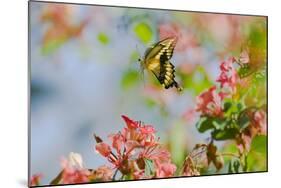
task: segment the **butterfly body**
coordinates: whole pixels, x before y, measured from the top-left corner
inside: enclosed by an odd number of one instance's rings
[[[153,73],[160,83],[161,84],[162,84],[165,89],[167,89],[171,87],[176,87],[180,92],[182,89],[175,80],[175,71],[174,66],[170,61],[171,58],[173,54],[173,51],[175,47],[177,39],[175,38],[167,38],[163,40],[162,40],[155,44],[151,47],[146,50],[144,58],[141,62],[141,64],[142,68],[147,70]]]

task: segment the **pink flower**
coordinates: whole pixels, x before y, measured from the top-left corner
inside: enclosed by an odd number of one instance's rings
[[[143,146],[153,144],[155,141],[155,137],[154,133],[156,132],[154,128],[150,125],[142,125],[142,123],[131,120],[128,118],[124,120],[127,121],[129,119],[129,123],[130,125],[132,121],[138,125],[134,129],[128,128],[125,127],[122,132],[122,134],[124,138],[127,142],[129,141],[133,141],[138,144],[135,145],[138,146]]]
[[[174,174],[176,170],[176,166],[174,164],[170,163],[156,163],[156,177],[159,178],[170,177],[174,175],[172,174]]]
[[[126,124],[129,129],[134,129],[139,127],[139,123],[135,121],[131,120],[131,119],[124,115],[120,116],[123,118]]]
[[[266,123],[266,115],[265,111],[261,110],[259,110],[254,113],[254,118],[253,118],[255,125],[254,125],[257,129],[258,130],[258,134],[265,135],[266,135],[267,128]]]
[[[63,172],[62,176],[62,180],[61,183],[64,184],[68,184],[81,183],[85,183],[89,182],[89,178],[90,172],[88,170],[84,169],[80,170],[76,169],[66,168]]]
[[[236,86],[239,78],[236,70],[233,66],[233,62],[236,60],[232,57],[227,60],[222,62],[220,66],[221,73],[220,73],[219,77],[216,81],[220,83],[220,87],[225,90],[226,90],[227,94],[232,94],[236,92]]]
[[[90,171],[88,169],[84,169],[82,166],[82,164],[72,164],[71,162],[72,160],[69,161],[63,158],[61,162],[61,165],[63,169],[60,182],[62,184],[69,184],[80,183],[84,183],[89,182]],[[71,159],[71,156],[70,157]]]
[[[30,180],[30,186],[39,186],[40,185],[40,181],[43,176],[42,174],[36,174],[32,176]]]
[[[183,51],[189,48],[195,47],[199,44],[198,43],[196,36],[192,31],[186,30],[178,25],[174,23],[170,24],[160,24],[159,29],[158,27],[160,39],[162,39],[170,37],[176,37],[178,40],[177,47],[176,45],[175,50],[179,51]]]
[[[76,169],[67,168],[63,171],[62,178],[62,184],[68,184],[81,183],[85,183],[89,182],[89,178],[90,172],[88,170],[84,169],[80,170]]]
[[[223,115],[222,102],[223,97],[223,93],[217,93],[216,88],[216,86],[214,86],[205,91],[198,96],[196,102],[197,100],[196,111],[203,113],[202,114],[202,115],[213,116],[221,116]]]
[[[229,71],[233,69],[233,63],[235,60],[232,56],[230,59],[229,57],[227,61],[223,61],[220,66],[220,70],[223,72],[225,72]]]
[[[145,177],[145,171],[143,170],[140,170],[133,172],[133,175],[134,179],[144,179]]]
[[[154,162],[156,171],[155,177],[161,178],[166,177],[172,177],[176,170],[176,166],[175,165],[171,163],[171,158],[170,154],[166,149],[162,147],[158,144],[154,144],[153,146],[150,146],[145,149],[141,154],[140,152],[139,158],[144,158],[152,160]]]
[[[120,133],[116,133],[118,134],[112,134],[108,137],[110,138],[112,143],[112,147],[117,151],[117,153],[121,155],[121,152],[122,146],[125,140],[123,139],[125,139],[123,135]]]
[[[109,145],[103,142],[99,143],[97,143],[96,147],[96,151],[100,154],[105,157],[108,157],[111,153],[111,149]]]
[[[170,154],[166,149],[162,147],[158,144],[154,144],[156,145],[148,147],[140,154],[140,157],[149,159],[154,160],[154,161],[159,163],[168,162],[170,159]]]
[[[139,128],[141,133],[144,134],[152,134],[156,132],[153,126],[149,125],[144,125],[146,126],[143,126]]]

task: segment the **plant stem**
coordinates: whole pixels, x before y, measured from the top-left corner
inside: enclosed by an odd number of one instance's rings
[[[237,155],[232,153],[221,153],[220,155],[224,156],[228,156],[235,157],[239,159],[240,159],[240,156]]]
[[[114,182],[118,171],[118,169],[116,169],[116,171],[115,171],[112,179],[113,179]]]

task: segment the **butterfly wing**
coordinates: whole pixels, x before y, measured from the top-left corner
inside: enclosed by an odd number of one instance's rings
[[[177,41],[177,38],[167,38],[163,40],[162,40],[155,44],[151,47],[147,49],[145,53],[145,57],[144,60],[147,61],[148,61],[155,58],[156,59],[160,59],[160,57],[164,54],[165,54],[165,58],[167,58],[167,60],[170,60],[173,54],[174,49]]]

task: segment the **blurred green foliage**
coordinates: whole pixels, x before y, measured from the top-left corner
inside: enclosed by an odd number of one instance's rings
[[[140,73],[138,71],[131,69],[129,70],[127,70],[122,76],[121,83],[121,87],[126,90],[136,85],[140,80]]]
[[[63,37],[61,38],[55,38],[51,40],[48,41],[42,45],[41,51],[43,55],[47,55],[54,52],[55,51],[63,44],[65,43],[66,39],[67,38],[63,38]]]
[[[110,40],[108,36],[107,34],[106,36],[106,34],[102,32],[97,35],[98,40],[101,44],[106,45],[110,42]]]
[[[266,22],[264,21],[258,20],[260,21],[255,22],[251,24],[251,30],[249,36],[249,45],[250,43],[251,47],[265,49],[266,47],[267,41],[267,37],[265,37],[267,31],[266,30]]]
[[[154,100],[150,98],[146,97],[145,99],[145,103],[148,108],[152,108],[156,106],[157,104],[158,103]]]
[[[147,43],[151,42],[153,33],[152,34],[152,30],[151,28],[148,24],[144,22],[139,22],[141,23],[136,24],[134,28],[134,32],[136,35],[140,40],[141,41],[145,44],[149,44]]]
[[[267,136],[256,136],[253,140],[251,145],[251,149],[247,157],[247,167],[248,165],[247,171],[251,172],[254,171],[265,171],[267,168]]]
[[[204,90],[212,85],[212,83],[209,78],[207,73],[204,68],[200,65],[197,65],[194,71],[193,70],[190,74],[186,74],[184,73],[179,70],[178,73],[180,77],[183,84],[183,88],[190,91],[191,92],[196,96],[202,92]]]
[[[183,160],[184,161],[187,154],[186,139],[185,128],[183,123],[181,122],[175,122],[170,131],[169,137],[168,141],[171,154],[171,156],[173,163],[177,165],[180,168],[182,164]]]

